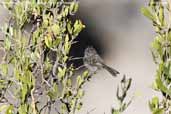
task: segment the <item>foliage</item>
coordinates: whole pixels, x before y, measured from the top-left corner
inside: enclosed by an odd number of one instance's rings
[[[155,78],[156,78],[153,84],[153,86],[154,90],[158,91],[162,94],[163,98],[160,100],[157,96],[153,97],[151,101],[149,102],[149,106],[153,114],[171,114],[171,85],[170,87],[171,81],[171,1],[169,0],[166,1],[162,0],[150,0],[150,1],[147,7],[143,7],[141,10],[142,14],[143,14],[150,20],[151,20],[155,29],[156,35],[153,42],[152,43],[151,47],[152,55],[157,67],[156,74]]]
[[[119,107],[115,108],[115,106],[112,110],[112,114],[120,114],[125,111],[130,104],[131,104],[132,100],[132,99],[127,102],[125,100],[127,96],[127,93],[130,88],[132,80],[131,78],[127,79],[126,80],[126,76],[124,75],[120,83],[120,85],[118,85],[117,92],[116,91],[116,96],[118,101]]]
[[[22,0],[14,2],[11,0],[6,0],[4,5],[9,11],[11,15],[9,22],[4,26],[2,30],[5,36],[4,41],[4,45],[5,55],[1,64],[0,65],[1,72],[0,81],[0,113],[4,112],[6,114],[50,114],[55,111],[59,114],[75,114],[75,112],[81,108],[82,104],[81,99],[84,94],[82,87],[84,83],[88,80],[89,76],[87,71],[85,71],[80,75],[76,77],[76,84],[73,76],[75,75],[76,69],[72,64],[66,64],[73,58],[69,56],[71,46],[75,43],[75,39],[84,27],[85,27],[80,20],[71,21],[71,16],[77,12],[79,6],[78,1],[74,0],[70,0],[70,2],[65,1],[61,0]],[[30,26],[31,26],[31,30],[25,31]]]

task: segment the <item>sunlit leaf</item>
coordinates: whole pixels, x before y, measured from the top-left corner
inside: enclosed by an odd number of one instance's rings
[[[74,24],[74,31],[73,29],[74,36],[76,36],[81,32],[84,27],[85,29],[85,24],[84,26],[80,20],[76,20]]]
[[[51,48],[52,46],[52,38],[50,34],[47,34],[45,37],[45,43],[47,47]]]
[[[5,114],[13,114],[14,112],[13,113],[14,106],[10,105],[7,109]]]
[[[78,75],[77,80],[77,84],[79,88],[82,84],[83,82],[83,80],[80,75],[79,77]]]
[[[8,64],[0,64],[0,68],[2,75],[7,76],[8,72]]]
[[[19,110],[18,108],[19,114],[28,114],[28,107],[30,107],[26,104],[22,104],[21,106],[20,104]]]
[[[9,38],[6,38],[4,43],[4,47],[6,50],[10,50],[11,44],[11,42]]]
[[[68,33],[65,38],[65,46],[64,44],[65,53],[68,54],[70,49],[71,45],[69,41],[69,38]]]
[[[161,26],[164,26],[164,8],[162,4],[160,4],[159,11],[159,20],[161,24]]]
[[[63,78],[66,72],[66,67],[62,69],[61,67],[58,67],[58,75],[59,79]]]
[[[53,88],[48,92],[48,96],[49,96],[51,100],[55,100],[58,96],[58,85],[54,83],[53,86]]]
[[[53,42],[53,46],[56,47],[59,45],[62,40],[62,38],[61,37],[57,37]]]
[[[70,12],[71,14],[75,14],[78,10],[79,6],[79,3],[77,2],[72,2],[70,6]]]
[[[54,24],[51,28],[55,36],[59,34],[60,32],[60,26],[58,24]]]
[[[148,18],[153,21],[156,21],[156,17],[155,16],[150,9],[146,7],[142,7],[141,9],[141,13]]]

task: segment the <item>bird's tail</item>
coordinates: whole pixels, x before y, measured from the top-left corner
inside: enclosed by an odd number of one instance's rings
[[[106,69],[112,76],[116,77],[118,73],[119,74],[120,73],[116,70],[110,67],[103,63],[102,64],[104,69]]]

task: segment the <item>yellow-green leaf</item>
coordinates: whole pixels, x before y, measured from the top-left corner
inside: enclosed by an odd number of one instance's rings
[[[14,106],[12,105],[10,105],[7,109],[5,114],[13,114],[13,112]]]
[[[47,34],[45,37],[45,43],[47,47],[51,48],[52,46],[52,38],[50,34]]]
[[[11,44],[11,42],[9,38],[6,38],[4,44],[4,46],[6,50],[10,50]]]
[[[65,42],[64,49],[66,54],[68,54],[70,49],[71,45],[69,41],[69,35],[67,34],[65,38]]]
[[[74,28],[73,33],[75,37],[81,32],[84,27],[85,29],[85,24],[84,26],[80,20],[76,20],[76,22],[74,24]]]
[[[80,75],[77,77],[77,84],[79,88],[82,84],[83,82],[83,80]]]
[[[150,9],[146,7],[142,7],[141,9],[141,13],[148,18],[153,21],[156,21],[156,17],[155,16],[152,12],[151,10],[150,12]]]
[[[60,80],[63,76],[64,78],[64,76],[66,72],[66,67],[63,68],[63,69],[60,67],[58,67],[58,76]]]
[[[0,64],[0,68],[2,75],[6,76],[8,73],[8,65],[6,64]]]
[[[75,14],[78,10],[79,6],[79,2],[72,2],[70,6],[70,12],[71,14]]]
[[[51,28],[55,36],[59,34],[60,34],[60,26],[58,24],[54,24]]]

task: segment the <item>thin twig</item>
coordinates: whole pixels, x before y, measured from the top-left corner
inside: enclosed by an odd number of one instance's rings
[[[51,110],[51,104],[52,106],[51,102],[49,102],[48,107],[48,114],[50,114]]]
[[[31,105],[33,110],[33,114],[37,114],[36,107],[35,103],[36,105],[34,96],[33,91],[34,93],[34,87],[31,91],[32,104],[33,105]]]
[[[56,71],[59,64],[58,63],[58,58],[56,58],[55,62],[52,69],[52,73],[53,77],[56,77]]]
[[[69,113],[71,112],[69,103],[64,101],[63,99],[60,99],[61,103],[65,104],[68,114]]]
[[[47,109],[49,105],[52,105],[56,102],[54,101],[47,101],[47,103],[40,109],[39,113],[41,114],[41,113],[46,107]]]
[[[91,109],[91,110],[86,113],[89,114],[95,110],[97,109],[95,108]]]
[[[4,42],[4,39],[0,39],[0,42]]]
[[[39,46],[40,56],[39,64],[41,69],[39,70],[41,70],[42,84],[45,82],[49,87],[53,87],[44,79],[44,69],[43,65],[44,55],[44,51],[46,50],[42,50],[42,42]]]
[[[79,70],[84,67],[86,66],[84,65],[82,65],[78,67],[74,70]]]
[[[73,57],[69,58],[69,62],[71,60],[82,60],[84,58],[82,57],[76,57],[72,58]]]
[[[75,114],[78,102],[78,98],[76,98],[76,99],[73,110],[73,114]]]
[[[41,114],[42,111],[48,106],[48,102],[40,109],[39,113],[40,111],[40,114]]]
[[[55,111],[59,114],[61,114],[57,109],[55,106]]]

